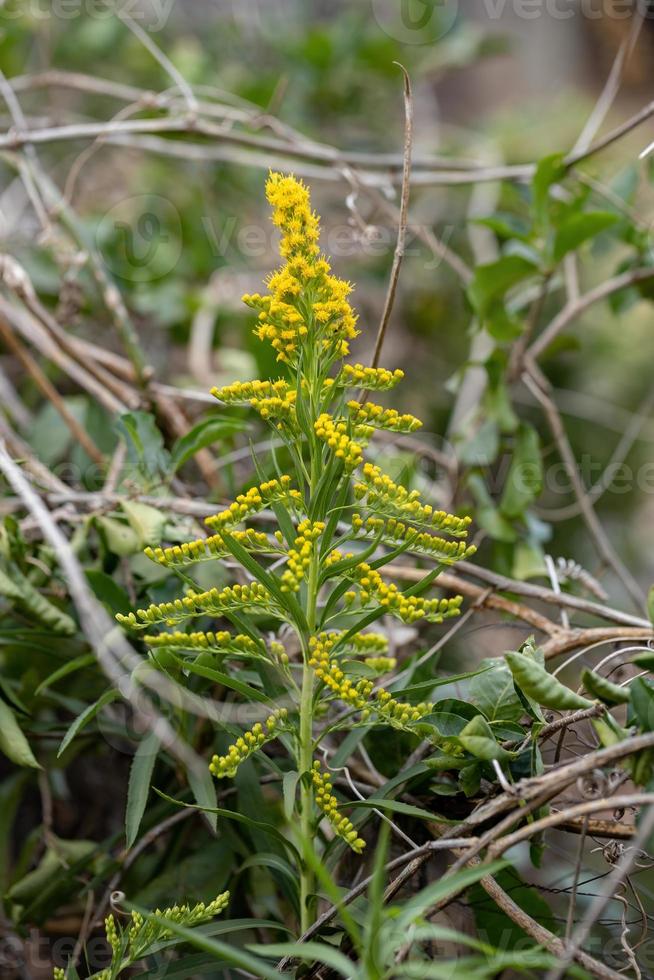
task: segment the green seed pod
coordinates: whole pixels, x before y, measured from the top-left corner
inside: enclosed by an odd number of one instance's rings
[[[514,652],[505,654],[506,662],[518,687],[529,697],[544,707],[556,710],[572,710],[593,707],[593,702],[577,694],[568,688],[550,674],[534,660],[523,654]]]

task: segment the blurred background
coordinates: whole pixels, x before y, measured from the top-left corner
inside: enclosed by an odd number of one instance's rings
[[[241,293],[256,291],[278,259],[263,188],[268,168],[292,170],[311,184],[314,204],[323,217],[323,245],[338,274],[353,281],[362,330],[354,351],[356,359],[369,360],[385,297],[396,242],[405,120],[400,63],[411,76],[414,109],[413,174],[407,247],[381,364],[404,369],[409,380],[392,395],[392,404],[425,420],[416,438],[376,449],[395,471],[445,505],[473,513],[480,565],[549,585],[545,556],[581,563],[565,586],[628,607],[631,601],[618,578],[598,557],[541,412],[526,386],[500,382],[507,346],[479,330],[468,293],[472,266],[496,261],[512,229],[519,236],[529,213],[530,165],[551,154],[585,147],[637,113],[654,98],[654,4],[607,0],[225,0],[4,0],[0,5],[0,252],[19,260],[35,289],[57,351],[20,317],[8,331],[0,308],[0,435],[49,492],[91,494],[112,481],[95,457],[115,458],[126,412],[139,412],[140,470],[122,487],[212,501],[239,491],[252,477],[247,431],[226,427],[205,439],[206,425],[223,416],[208,390],[213,384],[278,375],[269,351],[251,337],[252,315],[240,302]],[[653,382],[654,319],[646,290],[625,289],[573,320],[539,359],[605,532],[643,594],[654,580]],[[599,237],[542,299],[534,327],[551,322],[568,302],[627,268],[635,249],[640,264],[651,265],[652,173],[639,154],[654,137],[652,118],[584,163],[579,186],[624,220],[621,235]],[[97,593],[115,609],[146,588],[157,601],[178,585],[159,581],[140,554],[141,542],[99,504],[89,537]],[[56,816],[60,835],[94,837],[122,823],[122,798],[102,795],[103,779],[92,758],[71,768],[72,793],[62,792]],[[544,487],[508,514],[499,507],[515,448],[517,418],[537,430],[544,463]],[[446,651],[441,666],[471,664],[521,642],[527,630],[477,620]],[[67,336],[100,378],[109,373],[99,391],[65,359]],[[174,866],[148,891],[148,869],[140,873],[141,901],[160,900],[176,875]],[[115,774],[124,784],[128,769],[120,735]],[[26,825],[37,825],[37,797],[26,803]],[[22,661],[14,650],[8,671],[22,683]],[[191,446],[181,442],[189,429],[200,434]],[[102,735],[111,753],[113,733],[109,724]],[[571,858],[563,852],[560,882]]]

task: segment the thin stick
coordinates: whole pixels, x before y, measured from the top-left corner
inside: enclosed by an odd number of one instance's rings
[[[384,307],[377,334],[371,367],[376,368],[379,364],[382,348],[395,299],[400,270],[404,256],[411,178],[411,159],[413,136],[413,103],[410,78],[404,66],[396,62],[403,73],[404,81],[405,130],[404,137],[403,170],[399,220],[396,245]],[[362,403],[366,400],[364,391]]]

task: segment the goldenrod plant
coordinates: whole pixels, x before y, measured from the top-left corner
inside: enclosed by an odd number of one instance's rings
[[[435,509],[393,479],[365,455],[376,429],[413,433],[420,420],[366,400],[370,392],[390,391],[402,378],[402,372],[345,362],[357,333],[357,317],[348,299],[353,286],[334,275],[319,246],[319,219],[312,209],[308,188],[293,176],[271,173],[265,186],[274,225],[280,230],[283,265],[268,278],[266,293],[244,296],[245,303],[258,314],[254,333],[262,342],[271,344],[283,375],[272,381],[250,381],[212,390],[221,405],[250,405],[284,443],[292,468],[254,486],[206,522],[212,535],[180,546],[145,551],[157,563],[187,572],[197,562],[232,557],[248,582],[199,591],[191,586],[182,597],[117,617],[127,629],[148,630],[145,641],[157,653],[163,648],[190,655],[209,650],[222,660],[255,658],[273,671],[284,702],[211,761],[211,771],[217,779],[234,777],[239,765],[274,739],[280,739],[292,755],[299,781],[298,832],[301,841],[314,841],[321,820],[354,851],[361,854],[366,844],[333,794],[328,768],[316,754],[326,713],[340,705],[352,710],[337,715],[330,731],[346,730],[354,724],[383,725],[411,732],[432,705],[401,703],[376,681],[379,675],[395,667],[385,635],[369,629],[388,615],[409,624],[422,619],[438,623],[460,614],[461,597],[426,596],[440,569],[474,553],[465,540],[470,520]],[[432,564],[417,583],[405,589],[392,582],[393,562],[407,551]],[[228,620],[238,632],[149,632],[152,626],[175,627],[199,618]],[[304,931],[312,920],[313,874],[304,861],[301,868],[300,925]],[[258,624],[264,618],[277,623],[277,638],[267,642]]]

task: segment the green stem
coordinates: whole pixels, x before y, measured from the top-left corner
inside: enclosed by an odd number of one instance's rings
[[[309,655],[309,639],[316,629],[320,565],[317,546],[312,556],[307,583],[307,617],[308,633],[303,644],[304,661],[300,707],[299,756],[299,770],[301,779],[300,816],[300,830],[303,847],[311,847],[313,834],[313,789],[309,779],[313,758],[313,699],[315,675],[308,663]],[[301,931],[305,933],[313,921],[313,912],[310,902],[310,897],[314,889],[314,874],[304,860],[301,870],[300,887]],[[314,440],[309,439],[309,450],[311,459],[308,510],[312,509],[313,497],[320,478],[320,455],[316,451]],[[310,389],[310,402],[313,416],[315,412],[313,383]]]

